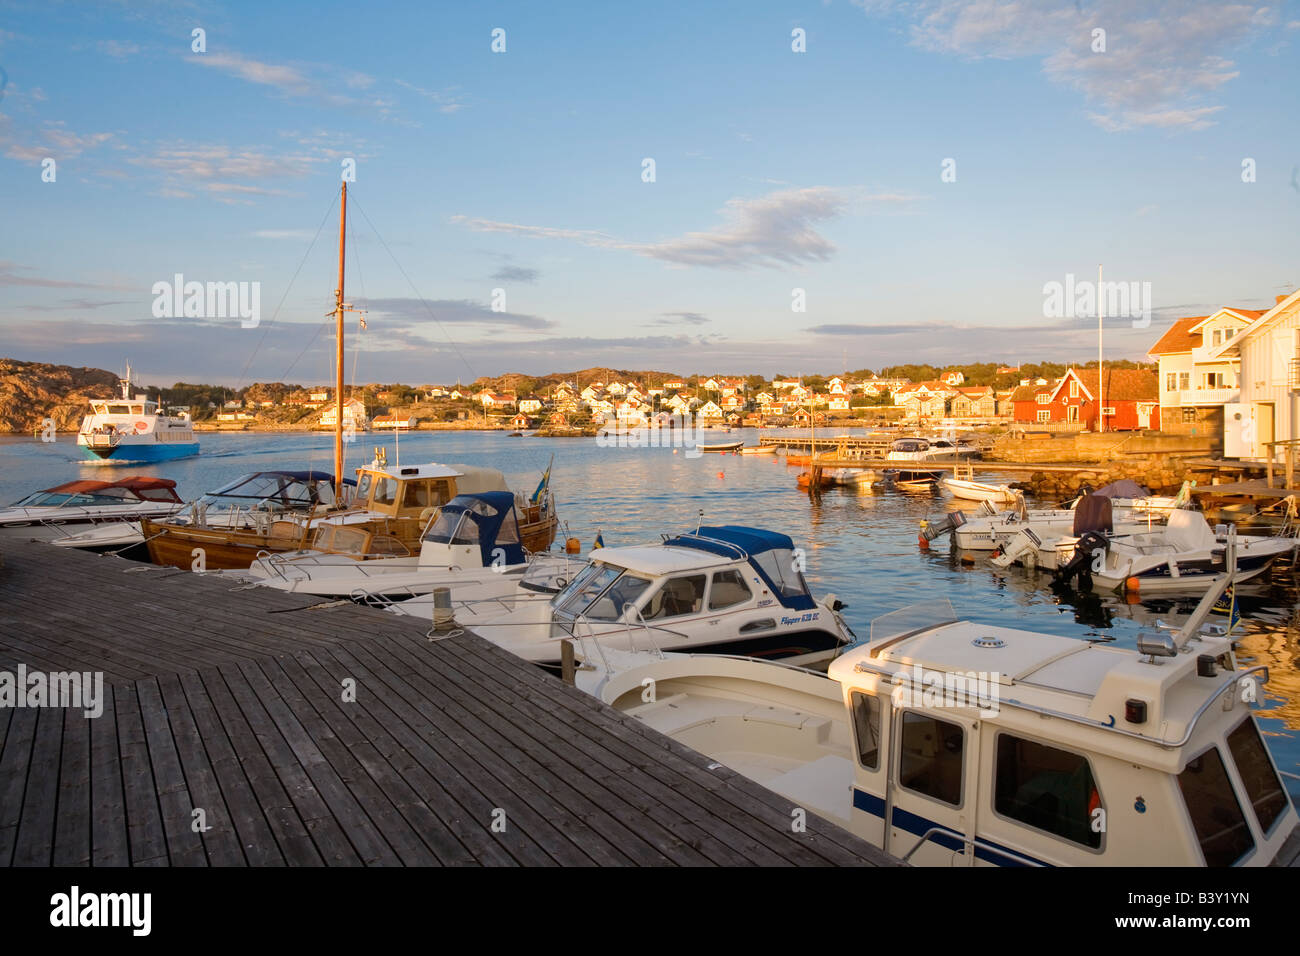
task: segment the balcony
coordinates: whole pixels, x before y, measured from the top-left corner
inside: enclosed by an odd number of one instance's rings
[[[1230,403],[1234,403],[1240,401],[1240,388],[1211,388],[1187,389],[1169,393],[1170,397],[1180,406],[1218,406]]]

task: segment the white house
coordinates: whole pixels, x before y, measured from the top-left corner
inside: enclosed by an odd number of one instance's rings
[[[1187,434],[1221,434],[1224,405],[1239,401],[1238,374],[1241,361],[1236,354],[1217,355],[1222,346],[1264,314],[1265,310],[1223,308],[1208,316],[1197,316],[1178,319],[1149,350],[1149,357],[1158,361],[1162,431]]]
[[[359,399],[353,398],[345,401],[343,407],[343,424],[346,429],[350,427],[360,430],[365,430],[368,426],[365,406]],[[331,403],[323,410],[320,421],[320,428],[335,428],[337,421],[337,403]]]
[[[538,412],[542,407],[542,403],[539,399],[533,398],[527,398],[519,401],[518,404],[519,411],[526,414],[530,414]]]
[[[722,408],[715,403],[711,401],[701,406],[697,413],[697,419],[702,420],[706,420],[721,421],[724,415]]]
[[[1215,360],[1237,355],[1240,361],[1239,383],[1240,389],[1239,402],[1224,404],[1224,457],[1264,459],[1270,456],[1270,442],[1292,440],[1300,438],[1300,355],[1300,291],[1277,297],[1276,305],[1216,348],[1211,346],[1205,358]],[[1272,456],[1281,462],[1285,455],[1283,446],[1272,446]]]

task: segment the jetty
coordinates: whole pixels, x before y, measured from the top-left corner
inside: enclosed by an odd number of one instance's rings
[[[825,820],[800,813],[797,806],[466,631],[430,639],[430,624],[352,604],[234,585],[229,580],[7,539],[0,542],[0,672],[102,674],[101,714],[89,717],[80,707],[14,706],[0,707],[0,864],[12,866],[525,865],[900,865],[897,860]]]

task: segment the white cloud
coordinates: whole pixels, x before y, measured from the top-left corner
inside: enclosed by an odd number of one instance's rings
[[[825,261],[833,256],[836,247],[816,230],[816,224],[839,217],[855,196],[826,186],[777,191],[761,198],[728,200],[722,211],[722,222],[711,230],[687,233],[678,237],[656,242],[637,242],[621,239],[598,231],[525,225],[455,215],[452,220],[477,231],[507,233],[527,237],[575,241],[591,247],[625,250],[678,265],[730,269],[745,269]],[[858,197],[869,202],[901,202],[910,199],[897,193]]]
[[[1204,102],[1240,74],[1229,54],[1278,22],[1276,3],[1249,4],[1218,0],[1098,0],[1085,6],[1066,0],[920,0],[894,3],[857,1],[870,14],[898,13],[909,22],[913,42],[922,49],[974,59],[1040,57],[1044,74],[1055,83],[1077,89],[1097,108],[1088,114],[1101,128],[1114,131],[1148,127],[1198,130],[1213,125],[1210,117],[1223,107]],[[1093,52],[1093,30],[1105,30],[1105,52]]]

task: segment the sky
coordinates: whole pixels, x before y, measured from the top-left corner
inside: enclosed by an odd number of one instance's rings
[[[1104,279],[1138,284],[1127,314],[1105,319],[1105,357],[1140,358],[1174,319],[1230,306],[1265,308],[1300,284],[1299,3],[1204,0],[874,0],[612,3],[52,3],[0,2],[0,357],[121,370],[128,361],[144,383],[326,382],[332,373],[340,182],[348,182],[346,300],[364,315],[348,314],[348,381],[420,384],[601,366],[711,374],[821,374],[908,363],[1087,361],[1098,355],[1096,306],[1064,308],[1050,290]],[[239,283],[249,305],[242,319],[208,307],[168,314],[176,275],[185,283]]]

